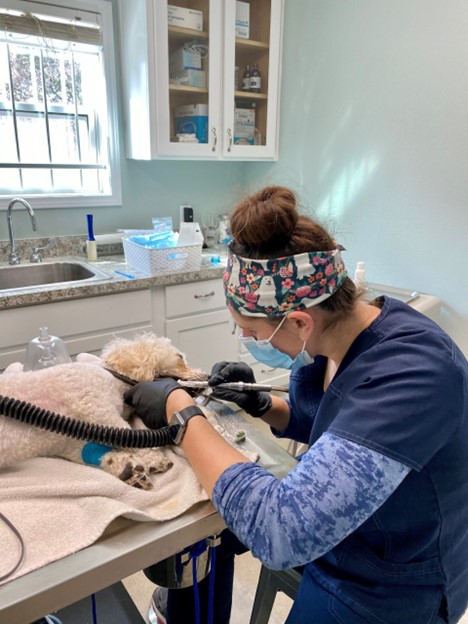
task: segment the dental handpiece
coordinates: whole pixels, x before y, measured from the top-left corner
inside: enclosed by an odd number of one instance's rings
[[[227,382],[218,384],[215,386],[210,386],[207,381],[192,381],[178,380],[178,383],[182,386],[190,388],[198,388],[202,389],[207,388],[219,388],[240,391],[240,392],[247,391],[263,391],[270,392],[275,391],[288,393],[289,389],[285,387],[259,383],[253,383],[238,381],[240,382]]]

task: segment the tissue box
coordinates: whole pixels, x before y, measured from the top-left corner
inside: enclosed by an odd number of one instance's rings
[[[240,38],[249,39],[250,5],[248,2],[237,0],[236,3],[236,15],[235,32],[236,36]]]
[[[181,134],[194,133],[200,143],[208,143],[208,104],[195,104],[176,107],[174,112],[176,131],[177,134]]]
[[[185,70],[179,71],[171,73],[170,78],[170,82],[173,84],[190,86],[202,88],[206,88],[206,71],[199,69],[187,69]]]
[[[247,144],[254,145],[255,123],[255,108],[235,108],[234,121],[234,144]]]
[[[194,51],[182,47],[170,54],[169,61],[169,70],[170,74],[175,72],[182,71],[189,69],[201,69],[202,63],[201,55],[199,51]]]
[[[200,11],[172,5],[168,5],[168,25],[178,26],[199,31],[203,31],[203,12]]]

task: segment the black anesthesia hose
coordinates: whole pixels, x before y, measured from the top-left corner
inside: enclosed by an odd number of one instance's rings
[[[158,430],[121,428],[104,426],[85,422],[58,414],[31,404],[25,401],[0,395],[0,414],[14,419],[20,422],[72,438],[92,442],[117,448],[149,448],[161,446],[173,445],[179,426],[175,425],[164,427]]]

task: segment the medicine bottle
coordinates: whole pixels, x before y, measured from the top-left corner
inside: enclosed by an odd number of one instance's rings
[[[259,69],[258,64],[254,64],[251,72],[250,79],[250,92],[261,93],[261,73]]]
[[[247,64],[244,72],[243,75],[243,81],[242,90],[245,91],[249,91],[251,86],[251,75],[250,66],[248,65]]]

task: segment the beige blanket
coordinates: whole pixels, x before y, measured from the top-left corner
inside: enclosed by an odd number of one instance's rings
[[[153,490],[145,491],[130,486],[100,469],[56,458],[37,458],[19,462],[12,467],[0,470],[0,512],[19,530],[25,545],[25,555],[20,567],[4,581],[0,581],[0,585],[91,545],[100,537],[111,522],[119,516],[138,521],[164,521],[177,517],[197,503],[208,500],[208,496],[201,486],[181,449],[171,446],[160,449],[174,464],[169,470],[152,476]],[[0,542],[3,551],[0,560],[0,578],[11,570],[19,558],[20,550],[18,539],[0,517]],[[213,415],[207,418],[228,442],[235,444],[232,437]],[[258,460],[258,453],[236,445],[238,450],[252,461]]]
[[[139,521],[163,521],[176,517],[200,501],[207,500],[207,495],[201,487],[188,463],[179,450],[165,449],[175,464],[167,473],[153,475],[154,490],[144,491],[130,486],[99,469],[55,458],[37,458],[18,463],[14,467],[0,471],[0,511],[20,532],[25,543],[25,556],[20,568],[3,582],[6,582],[91,545],[101,536],[108,525],[119,516]],[[14,565],[20,553],[18,539],[0,518],[0,542],[2,546],[2,555],[0,559],[0,577],[7,573]]]

